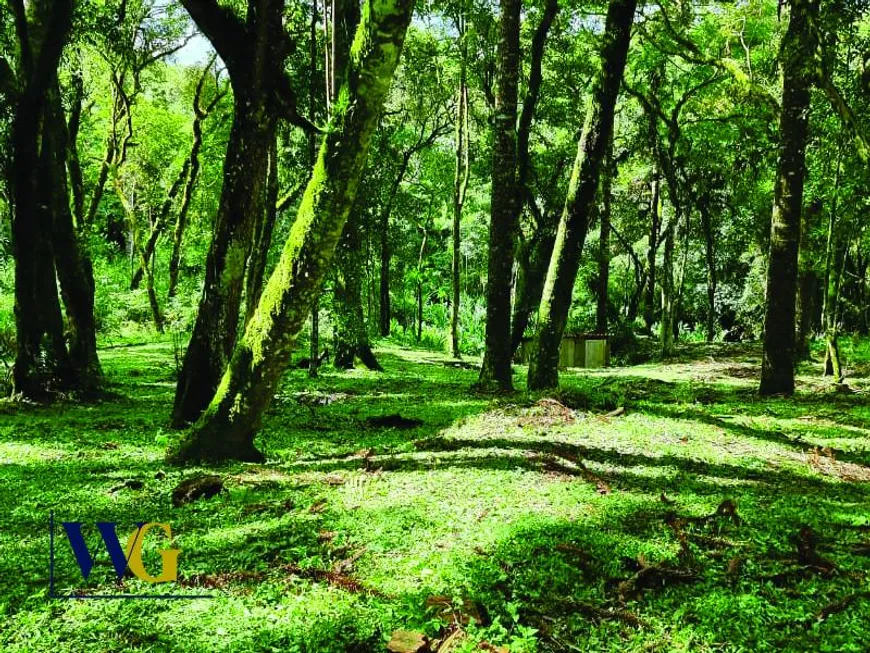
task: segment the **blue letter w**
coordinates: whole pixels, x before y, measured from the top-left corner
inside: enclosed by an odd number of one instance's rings
[[[94,564],[95,555],[91,555],[82,533],[82,524],[78,522],[62,522],[84,579],[87,580]],[[98,522],[96,525],[100,532],[118,579],[122,579],[127,568],[128,561],[122,548],[117,536],[114,523],[104,522]]]

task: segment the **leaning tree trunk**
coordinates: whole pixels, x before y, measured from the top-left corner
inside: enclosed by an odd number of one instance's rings
[[[569,311],[580,258],[597,192],[601,165],[612,133],[615,107],[629,47],[636,0],[611,0],[608,10],[601,54],[601,68],[593,84],[593,90],[560,224],[548,272],[540,309],[541,323],[529,369],[528,384],[530,389],[552,388],[558,386],[558,366],[560,347]]]
[[[515,353],[521,343],[532,313],[537,308],[540,301],[547,265],[550,258],[555,237],[557,214],[545,211],[540,212],[535,232],[529,241],[517,246],[518,271],[514,292],[514,305],[511,320],[511,353]],[[530,137],[543,79],[543,60],[550,29],[559,9],[558,0],[547,0],[545,7],[531,44],[528,82],[517,127],[517,190],[521,196],[515,207],[518,222],[528,195],[528,179],[531,165],[530,148]],[[530,200],[530,208],[534,208]]]
[[[175,460],[214,459],[262,460],[263,456],[253,445],[254,437],[290,359],[295,342],[315,300],[354,201],[360,178],[365,167],[371,139],[397,64],[414,6],[412,0],[395,0],[389,3],[366,4],[350,57],[346,79],[340,95],[345,100],[334,105],[329,125],[321,145],[317,161],[280,259],[266,286],[254,315],[248,323],[212,403],[170,458]]]
[[[236,338],[248,255],[257,217],[265,211],[266,181],[270,147],[274,138],[275,122],[261,101],[259,107],[243,95],[236,95],[235,116],[229,140],[224,168],[224,184],[212,241],[206,260],[204,284],[196,320],[180,373],[175,398],[173,422],[177,427],[194,421],[210,402],[232,353]]]
[[[813,63],[815,58],[815,45],[810,22],[819,9],[816,0],[792,0],[789,26],[782,45],[783,95],[779,129],[780,149],[771,227],[765,311],[762,366],[759,390],[761,395],[792,394],[794,390],[795,340],[795,302],[801,213],[806,166],[805,157]]]
[[[211,401],[224,370],[230,359],[237,338],[246,269],[256,222],[265,210],[268,160],[278,120],[283,119],[306,129],[316,128],[298,114],[291,84],[284,65],[293,45],[283,26],[284,0],[249,0],[246,22],[242,22],[230,11],[209,0],[181,0],[184,6],[226,65],[234,93],[234,117],[225,157],[223,186],[211,244],[206,259],[205,279],[196,320],[178,380],[172,419],[173,425],[179,427],[196,419]]]
[[[553,250],[558,222],[558,212],[543,212],[532,241],[526,245],[527,251],[520,253],[520,269],[517,281],[513,311],[511,333],[511,344],[513,353],[519,348],[533,313],[540,303],[548,266]]]
[[[511,282],[513,263],[514,236],[518,226],[520,195],[517,185],[517,110],[520,57],[520,28],[521,0],[501,0],[500,39],[498,49],[497,95],[493,120],[494,136],[492,164],[491,213],[489,240],[485,350],[479,381],[481,387],[495,387],[504,391],[513,390],[511,359]]]

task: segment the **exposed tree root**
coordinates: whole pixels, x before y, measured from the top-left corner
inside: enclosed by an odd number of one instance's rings
[[[847,595],[841,599],[825,606],[811,619],[807,621],[806,626],[811,627],[814,623],[818,623],[823,621],[833,614],[839,613],[844,611],[857,601],[862,600],[870,600],[870,591],[862,591]]]

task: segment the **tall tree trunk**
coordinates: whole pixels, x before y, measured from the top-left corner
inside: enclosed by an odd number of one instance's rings
[[[338,280],[335,297],[335,329],[334,364],[337,369],[351,369],[357,356],[369,369],[378,371],[382,370],[374,355],[369,340],[362,300],[363,252],[363,226],[360,212],[352,210],[344,228],[344,232],[338,246]],[[333,34],[331,72],[337,76],[336,92],[345,75],[352,38],[360,19],[358,0],[337,0],[334,4],[335,28]]]
[[[275,135],[280,97],[276,95],[289,84],[282,67],[288,51],[282,20],[284,0],[249,0],[247,23],[243,24],[210,0],[183,0],[183,4],[226,63],[234,92],[234,117],[225,158],[223,186],[211,244],[206,259],[204,284],[195,323],[179,376],[172,418],[173,425],[179,427],[196,420],[212,399],[224,370],[229,362],[237,337],[246,268],[256,223],[265,210],[269,154]]]
[[[503,391],[512,391],[511,306],[511,279],[514,239],[518,224],[521,198],[517,183],[517,110],[520,56],[520,28],[521,0],[500,0],[501,12],[495,113],[493,118],[494,138],[492,163],[491,214],[489,234],[488,272],[486,292],[487,309],[484,357],[478,383],[484,387],[496,387]]]
[[[816,271],[810,235],[817,222],[821,206],[819,202],[814,201],[809,204],[802,214],[802,220],[798,261],[798,289],[796,299],[797,326],[796,341],[796,351],[798,356],[802,358],[810,357],[809,339],[814,328],[814,324],[817,308],[817,295],[819,284],[819,278]]]
[[[823,308],[823,316],[825,332],[826,352],[824,363],[824,377],[833,375],[838,382],[842,380],[841,366],[839,356],[838,338],[839,322],[838,316],[840,287],[841,283],[841,268],[845,263],[848,254],[843,246],[837,225],[841,162],[839,156],[833,191],[833,198],[829,218],[825,262],[825,292]]]
[[[817,0],[790,0],[791,13],[788,29],[782,43],[783,95],[779,129],[780,151],[771,224],[770,247],[768,262],[761,378],[759,390],[761,395],[792,394],[794,390],[795,338],[795,301],[797,282],[798,251],[805,170],[805,155],[810,97],[815,56],[815,44],[810,23],[818,12]]]
[[[606,333],[608,329],[608,301],[610,262],[610,242],[612,181],[615,174],[614,164],[612,154],[612,137],[606,153],[604,174],[601,185],[601,191],[602,209],[600,213],[599,245],[598,258],[598,281],[596,315],[596,332],[601,333]]]
[[[357,356],[370,370],[381,371],[382,368],[375,357],[369,341],[362,301],[362,234],[361,215],[352,211],[346,225],[338,247],[339,257],[337,262],[338,278],[335,289],[336,310],[335,315],[335,323],[334,366],[338,369],[351,369]]]
[[[590,215],[596,198],[600,169],[613,128],[615,107],[629,47],[636,0],[611,0],[608,10],[601,54],[601,67],[595,79],[582,137],[580,141],[564,209],[559,226],[540,308],[541,324],[529,368],[528,387],[533,390],[557,387],[558,383],[558,363],[561,342],[568,316],[582,248],[588,228]]]
[[[699,203],[699,210],[701,218],[701,225],[705,240],[706,281],[707,301],[707,307],[705,324],[706,342],[712,344],[716,333],[716,311],[715,302],[717,287],[717,280],[715,258],[715,235],[711,212],[710,197],[707,193],[701,199]]]
[[[224,169],[224,184],[210,248],[206,259],[205,280],[195,324],[179,376],[172,421],[178,427],[195,420],[210,402],[223,372],[231,357],[237,333],[247,259],[257,216],[265,211],[266,180],[270,146],[274,138],[274,121],[262,106],[258,112],[250,110],[250,102],[237,94],[235,105],[235,116],[229,140]]]
[[[450,354],[455,358],[461,358],[459,333],[460,325],[460,307],[461,219],[470,175],[469,156],[467,65],[467,17],[462,9],[457,22],[459,37],[460,76],[456,110],[455,167],[453,198],[451,284]]]
[[[674,245],[677,216],[675,215],[665,229],[664,234],[664,243],[663,262],[661,280],[661,303],[662,309],[659,327],[661,332],[659,336],[662,357],[669,357],[673,352],[673,318],[675,294],[674,287]]]
[[[335,104],[314,170],[280,259],[266,286],[254,315],[248,324],[212,402],[171,458],[178,461],[197,459],[221,459],[262,460],[262,454],[253,446],[254,437],[289,360],[297,337],[306,319],[332,260],[333,254],[354,201],[360,178],[365,167],[370,143],[399,58],[413,9],[412,0],[396,0],[390,3],[367,4],[357,33],[341,95],[346,101]]]
[[[661,225],[661,192],[659,175],[656,167],[652,184],[650,210],[650,229],[648,238],[647,261],[647,270],[643,317],[647,331],[651,333],[655,319],[656,298],[656,261],[660,238],[659,230]]]
[[[276,134],[270,147],[268,160],[267,185],[265,205],[263,213],[258,218],[255,224],[251,247],[248,259],[245,283],[245,324],[249,321],[259,301],[263,286],[274,229],[278,211],[279,180],[278,175],[278,139]]]
[[[12,245],[15,262],[15,309],[17,353],[13,371],[13,390],[28,396],[39,396],[43,389],[40,368],[43,335],[49,335],[54,374],[63,374],[69,363],[63,335],[63,323],[57,291],[54,254],[51,238],[54,225],[49,200],[59,192],[52,184],[53,153],[45,132],[45,117],[49,114],[47,96],[56,83],[58,63],[70,30],[73,7],[73,1],[33,0],[25,9],[24,2],[15,6],[20,48],[18,86],[22,89],[16,99],[11,135],[12,163],[11,193],[13,200]]]
[[[205,120],[218,103],[226,94],[226,90],[220,91],[216,88],[215,95],[210,103],[203,108],[201,104],[201,98],[208,68],[213,64],[214,58],[203,72],[198,83],[193,102],[194,121],[192,126],[193,140],[190,152],[182,172],[186,171],[187,175],[184,184],[181,203],[176,219],[173,235],[173,242],[169,262],[169,278],[167,296],[171,299],[176,295],[183,240],[187,225],[187,218],[200,168],[199,154],[203,143],[203,124]],[[215,79],[216,87],[218,82],[217,75]]]
[[[64,116],[59,87],[56,79],[48,94],[43,127],[43,149],[51,151],[47,165],[46,173],[51,187],[52,235],[57,273],[63,301],[66,311],[69,334],[69,356],[76,386],[81,392],[92,393],[99,389],[103,381],[102,371],[97,352],[96,320],[94,315],[95,295],[95,286],[92,263],[86,245],[82,243],[70,207],[67,177],[67,154],[70,149],[66,121]]]
[[[532,239],[522,247],[518,256],[520,268],[517,279],[511,329],[512,351],[516,351],[520,345],[533,313],[540,303],[549,262],[552,255],[560,215],[556,212],[542,214]]]
[[[558,214],[540,211],[534,233],[529,240],[517,246],[518,271],[514,292],[514,305],[511,320],[511,353],[516,352],[521,343],[532,313],[539,304],[546,272],[555,239]],[[536,208],[528,190],[528,179],[531,166],[530,151],[531,130],[543,80],[543,60],[548,34],[559,8],[558,0],[547,0],[542,16],[532,40],[527,88],[523,101],[517,128],[517,190],[520,194],[520,200],[515,207],[518,221],[527,199],[531,211]]]
[[[315,80],[317,76],[317,31],[318,9],[317,0],[313,0],[309,29],[309,71],[308,104],[309,115],[313,117],[315,113],[315,100],[316,93]],[[313,378],[317,377],[320,365],[319,332],[319,299],[320,293],[318,292],[315,297],[312,307],[310,322],[309,355],[309,362],[308,375]],[[313,132],[309,132],[307,138],[308,169],[313,171],[317,156],[316,136]],[[327,95],[327,107],[329,104],[329,99]],[[326,8],[324,3],[324,18]]]

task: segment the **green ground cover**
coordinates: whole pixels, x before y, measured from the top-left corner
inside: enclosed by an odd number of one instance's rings
[[[387,347],[379,352],[386,373],[325,371],[314,381],[302,369],[289,372],[257,442],[269,463],[193,470],[167,467],[162,456],[176,434],[165,428],[176,375],[171,344],[155,343],[102,350],[112,395],[97,404],[0,404],[0,648],[4,651],[383,651],[396,630],[427,638],[431,650],[587,651],[866,651],[870,645],[870,410],[863,389],[863,347],[848,345],[851,392],[838,391],[815,376],[819,366],[803,369],[795,398],[757,399],[758,354],[752,347],[688,347],[674,363],[564,373],[559,394],[497,396],[469,393],[477,370],[456,366],[439,353]],[[48,599],[48,518],[52,508],[62,520],[113,521],[131,529],[136,521],[169,522],[181,553],[176,593],[214,593],[214,600],[61,601]],[[175,508],[170,495],[179,482],[199,473],[218,474],[225,492]],[[120,588],[103,553],[88,585],[90,592],[157,592],[156,587],[126,578]],[[66,541],[58,540],[58,589],[71,591],[83,585]],[[516,381],[521,386],[526,370],[518,367]]]

